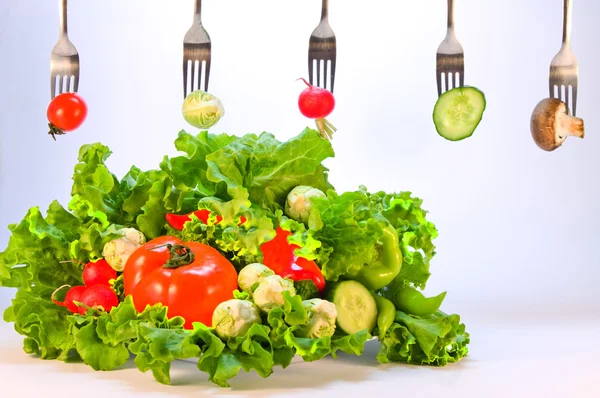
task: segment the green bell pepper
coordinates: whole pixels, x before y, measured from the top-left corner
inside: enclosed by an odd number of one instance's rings
[[[403,287],[394,292],[391,292],[391,300],[396,307],[397,310],[413,315],[422,317],[430,315],[436,312],[441,305],[446,295],[446,291],[436,296],[427,298],[419,291],[411,287]]]
[[[399,240],[398,235],[394,227],[388,225],[383,230],[383,234],[379,248],[379,257],[374,263],[367,265],[358,265],[351,268],[345,278],[355,280],[361,283],[368,289],[374,291],[389,285],[400,272],[403,259],[401,250],[399,246]]]
[[[378,315],[377,320],[377,324],[379,340],[382,340],[386,334],[388,329],[391,327],[395,319],[396,313],[396,309],[393,303],[389,300],[377,294],[373,294],[377,305]]]

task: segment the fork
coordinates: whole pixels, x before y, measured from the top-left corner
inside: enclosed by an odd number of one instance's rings
[[[328,22],[328,0],[322,0],[322,12],[320,22],[310,36],[308,57],[309,83],[313,86],[316,79],[316,86],[326,89],[328,85],[327,81],[329,77],[329,89],[333,94],[336,64],[336,38],[334,33]],[[316,64],[316,76],[312,75]],[[323,85],[321,86],[321,77],[323,78]],[[321,68],[323,68],[323,75],[321,76]]]
[[[50,73],[51,75],[51,98],[53,99],[58,94],[65,92],[78,92],[80,67],[79,56],[77,50],[70,40],[68,35],[67,20],[67,0],[59,0],[60,29],[59,38],[51,53]]]
[[[436,73],[438,96],[441,96],[442,93],[455,87],[460,87],[464,86],[464,52],[462,46],[457,40],[454,28],[454,0],[448,0],[448,9],[447,32],[446,37],[438,47],[436,57]],[[445,87],[441,86],[445,80]]]
[[[211,60],[211,45],[210,36],[203,26],[201,20],[201,0],[195,0],[195,7],[193,24],[184,37],[183,50],[183,69],[184,99],[191,92],[201,89],[204,91],[208,90]],[[202,84],[202,78],[204,75],[204,84]]]
[[[576,115],[577,94],[578,82],[578,63],[570,47],[572,0],[564,0],[563,23],[563,34],[562,45],[559,51],[555,56],[550,64],[549,85],[550,97],[558,99],[566,103],[567,110],[571,110],[572,103],[572,116]],[[569,98],[569,87],[571,87],[571,98]]]

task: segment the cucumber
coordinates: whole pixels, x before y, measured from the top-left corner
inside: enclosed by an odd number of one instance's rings
[[[333,302],[338,313],[336,322],[338,329],[348,334],[353,334],[366,329],[371,333],[375,327],[378,313],[375,299],[366,287],[356,281],[349,280],[330,284],[330,288],[327,294],[328,301]]]
[[[486,107],[486,101],[484,93],[476,87],[456,87],[442,94],[438,99],[434,108],[433,115],[433,120],[438,134],[444,138],[451,141],[459,141],[471,136],[480,122]]]

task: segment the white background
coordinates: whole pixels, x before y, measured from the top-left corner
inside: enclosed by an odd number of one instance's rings
[[[578,115],[586,120],[586,138],[571,138],[554,153],[545,153],[536,147],[529,132],[529,117],[536,103],[548,94],[548,65],[560,46],[562,15],[561,0],[458,0],[456,8],[457,34],[465,50],[467,84],[481,88],[487,96],[487,111],[474,136],[460,143],[447,142],[436,134],[431,117],[436,98],[435,51],[445,34],[446,2],[442,0],[412,1],[378,0],[331,0],[330,22],[339,41],[335,92],[337,107],[329,119],[339,129],[334,139],[335,159],[328,161],[332,181],[339,191],[355,189],[362,183],[372,190],[410,190],[421,197],[440,233],[427,294],[448,290],[444,311],[461,313],[473,336],[470,358],[442,370],[400,366],[376,367],[373,358],[299,365],[263,381],[253,373],[233,381],[241,395],[251,390],[260,395],[285,392],[285,386],[313,396],[333,388],[352,388],[354,392],[405,386],[415,393],[494,395],[513,394],[599,396],[588,376],[597,372],[599,317],[600,213],[598,112],[600,85],[599,27],[600,3],[590,0],[574,2],[572,47],[580,63]],[[45,113],[49,98],[49,55],[59,32],[56,0],[3,0],[0,7],[0,251],[9,240],[6,225],[20,221],[30,206],[45,208],[54,199],[68,203],[72,173],[80,145],[100,141],[114,150],[108,166],[119,177],[133,164],[145,169],[157,166],[165,154],[175,155],[173,143],[179,129],[194,131],[182,118],[181,42],[192,21],[193,1],[71,0],[69,33],[80,54],[82,66],[80,92],[89,104],[89,117],[80,130],[53,141],[47,134]],[[319,0],[206,0],[203,5],[203,21],[213,43],[210,91],[222,99],[227,114],[211,131],[237,134],[271,132],[284,141],[313,123],[299,115],[296,100],[304,85],[294,79],[307,75],[306,62],[308,39],[320,16]],[[166,388],[134,369],[109,373],[90,372],[83,366],[33,360],[20,353],[20,339],[9,325],[1,323],[0,380],[16,387],[34,373],[46,393],[57,391],[77,378],[96,388],[108,386],[127,393],[157,391],[180,393],[213,388],[190,370],[178,383],[193,386]],[[14,291],[0,289],[0,310],[8,306]],[[363,383],[352,384],[346,370]]]

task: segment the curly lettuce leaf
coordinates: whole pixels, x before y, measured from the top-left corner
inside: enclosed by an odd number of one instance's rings
[[[193,192],[179,190],[174,187],[173,177],[167,171],[161,170],[142,171],[133,165],[129,171],[120,181],[107,169],[106,162],[111,153],[107,146],[97,143],[83,146],[79,154],[79,162],[75,167],[73,178],[74,183],[71,192],[73,197],[69,207],[80,217],[99,217],[100,222],[136,227],[149,239],[160,236],[164,230],[165,222],[165,213],[170,212],[179,212],[184,207],[190,207],[190,202],[197,204],[197,200]],[[98,239],[98,234],[91,234],[90,240]]]
[[[288,193],[297,185],[308,185],[325,191],[333,187],[327,180],[328,169],[320,163],[327,158],[335,156],[330,142],[323,139],[316,130],[306,129],[299,135],[285,142],[280,142],[270,133],[263,133],[258,136],[249,133],[206,157],[208,167],[207,178],[214,182],[226,182],[228,195],[233,198],[247,196],[252,203],[273,211],[283,208]]]
[[[307,327],[308,317],[306,310],[302,305],[302,298],[298,295],[290,296],[288,292],[283,292],[285,306],[271,310],[268,316],[268,322],[271,327],[270,336],[274,350],[281,350],[281,356],[291,361],[293,354],[301,356],[303,360],[308,362],[321,359],[330,354],[335,358],[338,350],[351,354],[362,355],[365,342],[371,337],[366,330],[350,335],[335,335],[330,337],[312,338],[303,337],[302,330]],[[284,362],[282,366],[286,367],[289,363]]]
[[[144,332],[147,328],[159,328],[167,334],[173,335],[182,332],[184,321],[182,317],[167,318],[167,309],[160,304],[146,308],[141,314],[136,311],[131,296],[127,296],[123,302],[109,312],[99,311],[92,311],[85,315],[75,314],[68,317],[70,324],[69,335],[73,337],[78,354],[85,363],[96,370],[111,370],[121,367],[130,359],[130,351],[143,346]]]
[[[73,339],[65,332],[68,328],[67,310],[52,303],[51,294],[58,286],[82,284],[81,273],[82,267],[79,263],[71,261],[70,242],[78,237],[80,233],[85,227],[81,220],[67,211],[57,202],[52,202],[45,218],[37,207],[31,208],[20,223],[8,226],[12,233],[6,250],[0,254],[0,286],[13,287],[18,289],[10,307],[5,310],[3,319],[7,322],[14,322],[15,331],[25,336],[24,349],[27,353],[39,355],[45,359],[66,359],[74,345]]]
[[[274,238],[276,234],[273,222],[269,213],[265,210],[253,205],[245,198],[236,198],[226,202],[214,197],[209,197],[201,200],[199,207],[211,209],[211,214],[206,225],[192,214],[192,221],[185,224],[181,237],[186,241],[194,241],[208,244],[216,248],[238,267],[254,262],[260,262],[263,257],[259,247],[264,243]],[[217,216],[223,218],[217,223]],[[242,224],[241,219],[245,220]]]
[[[165,157],[161,163],[160,168],[171,176],[174,187],[183,192],[194,192],[196,196],[197,200],[207,196],[217,196],[222,198],[226,188],[224,183],[211,181],[207,177],[208,164],[206,158],[209,154],[213,153],[237,140],[238,137],[225,134],[211,134],[206,131],[202,131],[198,135],[194,136],[182,130],[175,141],[175,146],[177,150],[185,153],[187,155],[171,158]],[[185,212],[196,210],[192,208],[185,208]]]
[[[383,235],[383,229],[388,223],[372,203],[366,189],[352,192],[346,192],[340,195],[330,190],[327,194],[327,198],[314,197],[312,201],[312,210],[309,220],[309,227],[315,231],[314,238],[320,241],[329,253],[326,260],[320,262],[324,276],[329,281],[336,281],[355,267],[361,267],[375,262],[379,255],[378,243]]]
[[[471,339],[465,329],[465,325],[460,323],[460,317],[456,315],[447,315],[439,311],[430,317],[421,318],[408,315],[398,311],[394,323],[390,328],[385,336],[380,336],[381,348],[377,356],[378,361],[382,363],[395,362],[401,362],[424,365],[444,366],[449,363],[454,363],[468,354],[467,346]]]
[[[307,229],[304,224],[283,216],[279,210],[276,214],[279,226],[284,230],[291,232],[291,234],[287,239],[289,243],[297,246],[293,253],[298,257],[302,257],[320,264],[326,264],[330,254],[334,249],[331,247],[325,247],[320,240],[315,238],[315,229]]]
[[[426,219],[427,211],[422,208],[422,200],[414,196],[409,192],[404,192],[387,194],[382,192],[371,195],[371,199],[381,210],[381,214],[388,219],[398,232],[403,258],[403,265],[400,273],[393,284],[400,287],[408,285],[424,288],[430,275],[429,269],[431,260],[436,254],[433,240],[438,236],[438,232],[434,224]]]

